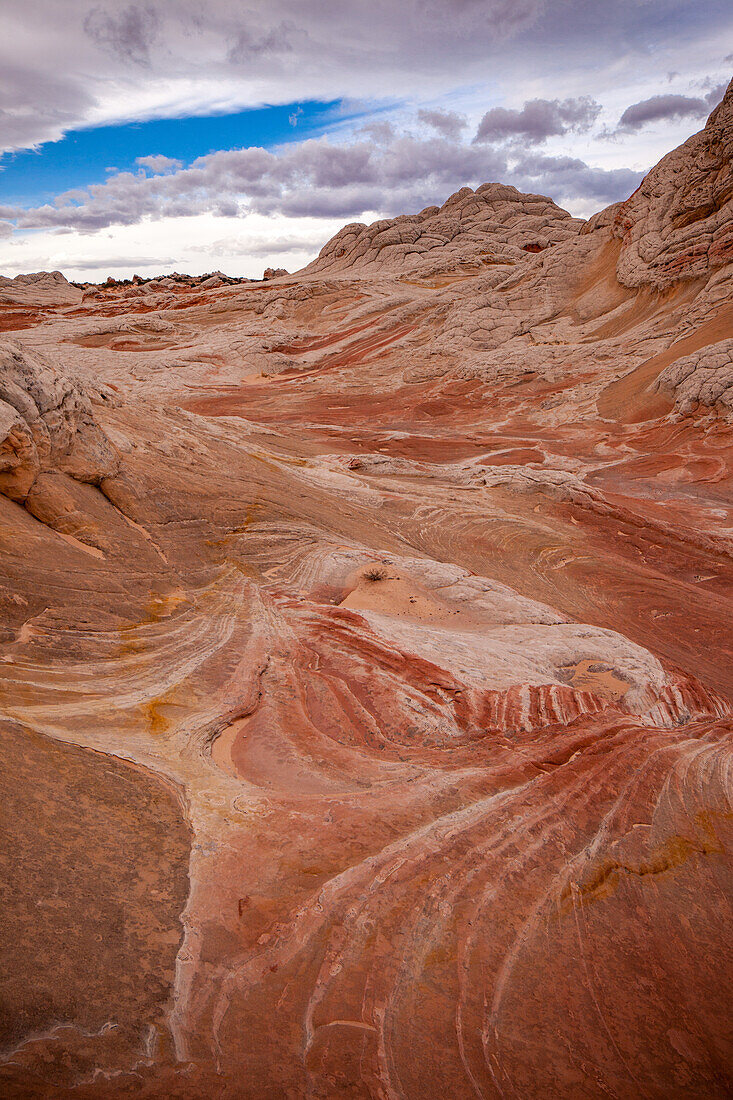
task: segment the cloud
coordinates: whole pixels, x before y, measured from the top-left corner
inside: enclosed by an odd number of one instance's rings
[[[237,65],[251,62],[256,58],[294,52],[294,41],[306,39],[307,35],[304,31],[299,31],[291,21],[282,21],[278,26],[257,31],[247,27],[240,28],[233,45],[228,51],[227,58],[230,63]]]
[[[430,127],[444,137],[456,139],[468,125],[466,117],[456,112],[437,109],[419,109],[417,115],[418,121]]]
[[[395,97],[413,93],[416,87],[441,87],[452,81],[459,62],[462,77],[482,72],[488,54],[535,23],[544,10],[544,0],[376,0],[366,6],[359,0],[211,0],[202,6],[199,0],[72,0],[23,0],[22,4],[4,5],[0,54],[0,79],[6,86],[0,116],[0,149],[16,149],[59,138],[65,131],[102,123],[179,116],[187,109],[199,114],[296,101],[383,96],[385,85]],[[15,98],[19,109],[7,107]]]
[[[704,86],[711,89],[705,94],[704,98],[709,110],[713,110],[722,100],[727,89],[727,82],[722,82],[715,84],[709,80],[705,82]]]
[[[139,65],[148,65],[150,60],[149,48],[155,41],[159,28],[159,20],[155,9],[148,5],[131,4],[117,11],[106,11],[102,6],[92,8],[85,17],[83,25],[84,31],[91,40],[105,52],[126,62],[130,62]]]
[[[721,39],[730,23],[720,0],[701,0],[685,7],[679,0],[627,0],[604,7],[602,35],[586,0],[566,0],[559,6],[543,0],[401,0],[267,0],[152,0],[25,0],[3,5],[3,34],[0,40],[0,74],[8,82],[0,122],[0,142],[5,149],[26,148],[81,127],[125,121],[240,110],[246,107],[316,100],[348,99],[438,102],[437,96],[487,83],[501,92],[529,81],[541,102],[566,105],[569,100],[552,98],[561,80],[575,96],[578,79],[635,83],[641,56],[646,76],[655,56],[664,57],[664,69],[688,71],[680,62],[697,50],[712,23]],[[537,123],[528,120],[525,134],[535,135]],[[17,98],[17,107],[8,107],[9,96]],[[549,133],[558,134],[556,116]],[[561,126],[574,124],[560,115]]]
[[[618,124],[618,129],[627,132],[636,131],[653,122],[677,120],[688,117],[706,117],[711,107],[705,99],[676,94],[660,94],[630,105],[622,114]]]
[[[58,136],[93,108],[94,101],[82,82],[70,81],[66,76],[46,71],[36,71],[6,58],[0,66],[0,149],[22,148],[44,140],[51,134]]]
[[[303,253],[314,254],[319,252],[325,242],[322,235],[304,236],[277,236],[270,238],[253,238],[222,239],[212,242],[210,249],[213,254],[226,254],[232,256],[243,255],[241,256],[266,257],[296,253]]]
[[[374,143],[382,145],[390,142],[394,140],[396,136],[396,132],[394,126],[389,121],[383,120],[376,120],[368,123],[359,128],[358,133],[371,139]]]
[[[163,174],[182,167],[182,161],[160,154],[155,155],[150,155],[136,158],[135,163],[155,174]],[[110,169],[107,171],[115,171],[115,169]]]
[[[92,271],[107,271],[112,272],[121,267],[145,267],[156,266],[163,270],[170,270],[176,262],[175,257],[169,256],[117,255],[112,254],[101,259],[94,257],[83,257],[75,258],[75,266]]]
[[[579,199],[590,200],[599,205],[606,205],[627,197],[636,189],[645,173],[628,169],[602,169],[590,166],[580,159],[567,156],[539,156],[524,159],[513,164],[511,171],[511,181],[523,190],[544,192],[563,204]]]
[[[589,130],[600,114],[601,106],[589,96],[561,100],[534,99],[526,102],[520,110],[496,107],[485,113],[478,126],[474,142],[484,142],[522,139],[531,143],[539,143],[554,135],[563,135],[570,131],[578,133]]]
[[[424,138],[392,132],[392,138],[379,145],[360,137],[340,145],[321,137],[271,151],[256,147],[216,152],[196,160],[190,167],[152,175],[124,171],[98,184],[60,194],[55,201],[30,209],[7,207],[0,209],[0,217],[15,220],[20,230],[71,229],[84,234],[106,228],[206,214],[228,217],[248,215],[352,219],[368,212],[391,216],[441,201],[460,187],[495,180],[512,183],[524,190],[548,193],[559,202],[576,198],[602,204],[626,197],[637,186],[642,174],[627,169],[596,169],[576,157],[516,156],[516,148],[464,142],[436,136]],[[143,159],[157,163],[157,157]]]

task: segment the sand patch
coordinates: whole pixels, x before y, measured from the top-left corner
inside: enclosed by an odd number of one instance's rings
[[[613,667],[601,662],[584,659],[573,665],[565,666],[559,670],[559,678],[573,688],[580,691],[589,691],[604,698],[614,701],[620,700],[629,690],[630,684],[620,676]]]
[[[406,574],[400,572],[389,565],[377,562],[361,568],[348,579],[347,584],[353,586],[339,606],[355,611],[369,611],[398,618],[409,619],[416,622],[445,622],[460,614],[459,610],[436,598],[425,588]]]

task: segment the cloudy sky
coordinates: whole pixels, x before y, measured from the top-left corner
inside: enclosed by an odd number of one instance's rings
[[[582,217],[632,193],[649,166],[701,127],[733,74],[733,4],[725,0],[352,0],[3,0],[0,55],[0,274],[59,268],[70,278],[94,280],[175,270],[259,276],[266,265],[300,268],[347,221],[370,221],[439,203],[459,187],[497,180],[548,195]]]

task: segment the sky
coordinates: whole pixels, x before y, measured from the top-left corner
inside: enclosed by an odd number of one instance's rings
[[[0,275],[59,268],[69,279],[94,281],[176,271],[260,277],[266,265],[297,270],[347,221],[369,222],[441,203],[458,188],[495,180],[550,197],[581,218],[628,196],[658,159],[700,129],[733,75],[733,5],[723,0],[346,0],[0,0]]]

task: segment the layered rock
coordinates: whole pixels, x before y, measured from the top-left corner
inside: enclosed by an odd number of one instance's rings
[[[3,341],[0,345],[0,410],[2,439],[0,443],[0,490],[13,500],[24,501],[41,470],[53,469],[67,474],[81,482],[96,483],[117,471],[117,455],[95,420],[89,397],[78,383],[61,374],[39,358],[13,342]]]
[[[679,358],[663,370],[656,380],[655,389],[662,391],[671,391],[674,397],[675,407],[683,414],[703,410],[716,409],[729,417],[733,412],[733,337],[715,344],[708,345],[699,352]]]
[[[720,977],[728,953],[733,739],[733,440],[729,418],[732,265],[725,256],[729,97],[706,129],[651,174],[636,196],[581,225],[545,199],[490,185],[414,217],[342,230],[307,271],[256,285],[181,277],[88,288],[82,303],[24,311],[0,304],[0,323],[19,332],[0,351],[0,675],[6,724],[0,731],[2,817],[11,831],[4,917],[2,1096],[23,1098],[392,1098],[720,1098],[731,1094],[727,991]],[[700,194],[718,205],[691,222]]]

